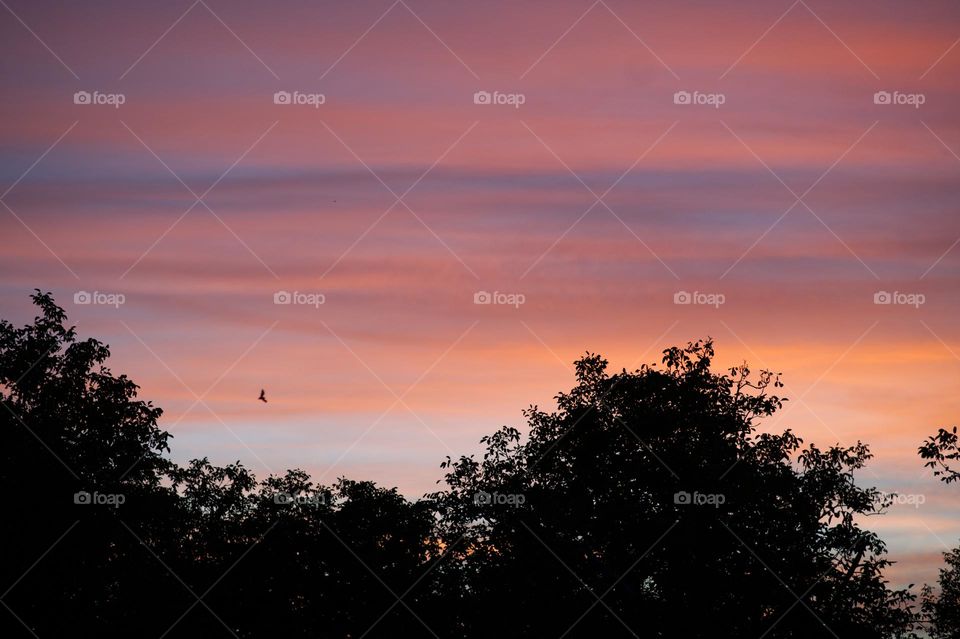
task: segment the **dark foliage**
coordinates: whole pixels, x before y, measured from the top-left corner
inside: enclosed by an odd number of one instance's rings
[[[937,589],[925,587],[923,591],[923,612],[925,625],[934,639],[955,639],[960,637],[960,547],[944,553],[945,567],[940,570]],[[960,451],[958,444],[957,426],[949,430],[940,428],[937,433],[926,440],[919,449],[920,458],[930,460],[925,463],[944,483],[950,484],[960,479],[960,472],[948,462],[960,461]]]
[[[182,468],[167,459],[169,436],[156,425],[162,411],[137,398],[137,385],[105,367],[109,349],[95,340],[79,341],[49,294],[34,295],[40,314],[31,326],[0,325],[0,427],[4,433],[0,477],[7,501],[2,524],[2,636],[328,637],[489,636],[867,638],[908,636],[916,621],[910,592],[890,590],[882,574],[889,563],[882,540],[858,525],[858,516],[883,510],[879,492],[856,485],[853,474],[871,458],[866,446],[806,448],[792,432],[761,433],[758,423],[782,407],[777,374],[739,367],[722,376],[711,372],[712,342],[665,350],[661,365],[609,374],[606,361],[592,354],[577,361],[577,385],[557,398],[557,411],[527,410],[528,433],[507,426],[485,438],[483,458],[448,459],[443,489],[416,502],[371,483],[341,479],[331,486],[315,485],[302,470],[258,480],[238,462],[220,468],[201,458]]]
[[[532,430],[524,444],[517,429],[505,428],[485,439],[487,450],[480,462],[469,456],[448,463],[447,490],[435,494],[443,537],[462,539],[459,591],[468,635],[560,636],[572,626],[576,636],[733,637],[889,637],[907,633],[913,624],[909,592],[888,590],[881,571],[888,565],[882,540],[855,524],[855,516],[879,511],[883,504],[878,492],[856,486],[852,474],[871,457],[866,447],[807,449],[793,433],[758,433],[757,421],[781,407],[778,376],[763,370],[754,382],[745,366],[720,376],[710,372],[713,346],[710,342],[665,350],[662,366],[608,375],[605,360],[589,355],[577,364],[578,386],[557,398],[559,411],[547,413],[533,407],[526,412]],[[522,504],[499,504],[485,495],[523,495]],[[512,618],[486,613],[517,610]]]

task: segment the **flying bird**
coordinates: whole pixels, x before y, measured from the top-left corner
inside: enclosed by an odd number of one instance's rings
[[[268,401],[265,396],[265,390],[261,389],[260,394],[258,398],[261,401],[265,403]]]

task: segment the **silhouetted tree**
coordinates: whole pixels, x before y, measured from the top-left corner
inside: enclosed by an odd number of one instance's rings
[[[464,539],[457,557],[464,567],[448,577],[463,612],[466,636],[486,636],[827,637],[887,637],[907,635],[913,625],[912,594],[889,589],[881,574],[888,565],[882,540],[856,523],[856,516],[876,512],[883,506],[878,491],[857,486],[853,474],[871,457],[865,446],[800,449],[801,441],[789,430],[779,434],[759,433],[757,421],[781,408],[778,376],[765,370],[753,379],[745,366],[721,376],[710,371],[714,348],[709,341],[664,351],[663,369],[645,365],[639,371],[608,374],[606,360],[591,354],[576,362],[577,387],[557,396],[558,411],[547,413],[533,406],[526,413],[531,430],[525,442],[517,429],[506,427],[486,438],[482,462],[471,456],[447,461],[446,489],[435,494],[445,539]]]
[[[944,553],[945,567],[939,570],[938,588],[936,592],[931,586],[925,586],[923,590],[923,614],[930,636],[934,639],[955,639],[960,636],[960,548],[956,548]]]
[[[127,606],[135,597],[151,595],[147,585],[124,592],[117,578],[118,573],[139,574],[152,559],[136,549],[138,542],[115,521],[113,505],[87,502],[125,500],[129,519],[149,521],[163,512],[169,496],[159,483],[170,463],[160,455],[167,450],[168,434],[156,427],[161,410],[136,399],[137,386],[123,375],[114,376],[104,364],[109,355],[108,347],[93,339],[78,341],[74,329],[63,326],[65,314],[48,295],[38,291],[32,297],[40,312],[32,324],[19,328],[0,320],[0,425],[3,435],[0,481],[5,499],[0,533],[0,545],[4,550],[2,573],[4,618],[25,633],[15,614],[27,627],[65,636],[76,631],[75,620],[90,619],[93,628],[108,618],[113,629],[123,631],[126,622],[149,606]]]
[[[429,591],[407,591],[441,553],[434,534],[434,514],[428,501],[410,503],[395,491],[341,478],[333,487],[314,486],[301,470],[260,481],[238,462],[220,467],[203,458],[181,468],[164,457],[171,436],[156,426],[161,410],[136,399],[137,385],[103,366],[110,351],[97,340],[79,341],[50,294],[38,292],[32,298],[41,311],[32,324],[19,328],[0,321],[0,426],[2,434],[0,482],[6,501],[0,527],[3,561],[0,565],[1,636],[336,637],[429,635],[422,621],[434,606],[422,603]]]
[[[938,590],[927,585],[923,590],[923,614],[931,636],[937,639],[955,639],[960,636],[960,547],[943,554],[946,566],[939,571]],[[960,458],[958,443],[957,426],[949,430],[940,428],[936,434],[928,438],[919,448],[921,458],[929,460],[925,463],[942,482],[949,484],[960,479],[960,472],[949,462],[957,462]]]
[[[929,437],[920,447],[918,452],[921,458],[929,460],[923,465],[932,469],[934,476],[938,477],[946,484],[952,483],[960,479],[960,472],[948,463],[960,461],[960,449],[958,449],[958,441],[957,426],[949,430],[941,428],[935,435]]]
[[[300,469],[259,480],[239,462],[217,467],[205,457],[180,466],[168,460],[170,435],[157,427],[161,410],[137,398],[137,385],[105,367],[109,349],[95,340],[79,341],[50,295],[37,291],[38,318],[22,329],[0,321],[1,486],[7,499],[0,528],[2,636],[195,637],[454,637],[627,636],[675,637],[872,638],[906,636],[914,621],[910,592],[890,590],[882,574],[888,565],[882,540],[857,524],[857,516],[881,511],[884,503],[877,491],[856,485],[853,474],[871,458],[867,446],[806,448],[792,432],[760,433],[759,421],[780,409],[779,378],[767,370],[754,377],[744,365],[722,376],[711,371],[713,348],[710,341],[664,351],[663,366],[610,374],[602,358],[590,354],[576,363],[576,387],[557,396],[557,411],[527,410],[528,434],[507,426],[485,438],[483,459],[447,459],[444,489],[412,503],[393,489],[341,478],[329,486],[316,484]]]

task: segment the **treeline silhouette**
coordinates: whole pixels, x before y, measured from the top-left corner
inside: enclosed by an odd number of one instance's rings
[[[665,350],[661,363],[611,373],[602,357],[587,354],[576,363],[576,386],[556,396],[557,410],[526,409],[527,432],[506,426],[483,439],[483,458],[445,459],[439,490],[414,502],[370,482],[341,479],[329,486],[315,484],[299,469],[260,480],[238,462],[220,468],[201,458],[181,467],[168,459],[170,435],[157,427],[162,410],[138,399],[135,382],[106,368],[109,348],[94,339],[80,340],[49,292],[32,295],[40,313],[33,323],[19,328],[0,321],[0,475],[4,499],[0,530],[3,637],[622,637],[877,638],[918,636],[922,626],[939,637],[958,637],[959,553],[951,554],[939,587],[916,594],[890,588],[883,571],[890,565],[882,539],[860,526],[861,516],[883,512],[890,500],[853,479],[871,456],[865,444],[822,449],[802,442],[793,432],[759,433],[758,424],[782,407],[778,374],[739,367],[720,375],[711,370],[714,347],[709,340]],[[931,438],[920,453],[946,468],[956,447],[956,430]]]

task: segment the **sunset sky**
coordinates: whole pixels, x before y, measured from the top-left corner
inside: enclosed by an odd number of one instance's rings
[[[140,383],[143,397],[162,407],[176,461],[208,455],[216,464],[240,460],[261,476],[300,466],[325,483],[342,475],[396,486],[411,499],[435,488],[443,458],[480,451],[479,438],[504,424],[522,426],[521,410],[572,386],[572,362],[586,351],[602,353],[615,369],[656,361],[667,347],[710,335],[716,340],[719,370],[742,362],[783,372],[789,404],[766,428],[791,428],[821,446],[867,441],[877,456],[859,478],[884,490],[925,496],[921,507],[902,504],[866,523],[889,542],[895,582],[932,582],[943,551],[960,539],[960,491],[939,485],[915,453],[924,437],[960,418],[960,119],[960,7],[954,2],[627,2],[623,0],[524,2],[393,0],[349,2],[66,2],[54,13],[26,0],[2,0],[0,24],[4,86],[0,195],[0,316],[21,325],[34,315],[28,296],[34,287],[52,291],[80,332],[111,344],[111,367]],[[520,305],[474,303],[481,291],[511,295]],[[324,304],[274,303],[282,290]],[[675,304],[683,292],[723,304]]]

